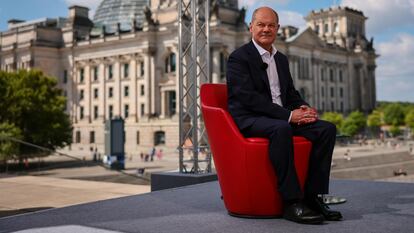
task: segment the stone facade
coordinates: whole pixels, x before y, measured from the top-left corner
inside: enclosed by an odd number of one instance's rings
[[[17,20],[9,20],[9,30],[0,33],[0,69],[10,71],[21,69],[41,69],[47,74],[58,78],[59,84],[67,97],[66,111],[70,114],[74,126],[73,137],[74,145],[88,147],[93,145],[103,149],[104,137],[104,124],[106,120],[118,116],[125,118],[126,134],[126,151],[131,154],[146,153],[152,146],[157,145],[171,151],[178,147],[178,41],[177,2],[168,0],[152,0],[150,8],[145,8],[144,21],[139,27],[131,20],[131,27],[127,30],[119,28],[112,33],[95,27],[93,22],[88,17],[88,9],[80,6],[69,7],[69,18],[45,19],[24,22]],[[291,71],[296,87],[308,102],[321,111],[339,111],[345,113],[358,109],[367,113],[375,107],[375,61],[376,55],[371,42],[366,41],[364,28],[365,18],[361,12],[345,8],[333,8],[318,12],[312,12],[306,17],[309,27],[301,29],[289,26],[280,29],[276,47],[289,57]],[[238,9],[237,1],[214,1],[211,8],[210,36],[211,52],[211,74],[213,82],[225,82],[226,60],[230,52],[250,40],[250,34],[244,20],[245,9]],[[329,32],[322,32],[320,28],[326,24]]]

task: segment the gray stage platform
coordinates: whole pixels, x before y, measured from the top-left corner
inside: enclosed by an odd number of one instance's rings
[[[133,196],[57,209],[52,209],[34,213],[0,219],[0,232],[11,232],[15,231],[30,232],[166,232],[221,232],[248,233],[257,232],[261,233],[270,232],[301,232],[312,233],[333,232],[338,233],[347,232],[351,233],[368,232],[382,233],[399,232],[410,233],[414,232],[414,184],[340,180],[336,180],[331,183],[332,194],[346,197],[349,202],[334,207],[342,212],[345,219],[340,222],[328,222],[322,225],[302,225],[290,222],[283,219],[245,219],[232,217],[227,214],[220,197],[218,182],[213,182]]]

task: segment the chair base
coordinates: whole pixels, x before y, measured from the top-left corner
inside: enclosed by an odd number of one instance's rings
[[[228,211],[228,214],[233,217],[243,218],[254,219],[271,219],[280,218],[283,216],[281,215],[249,215],[239,214]]]

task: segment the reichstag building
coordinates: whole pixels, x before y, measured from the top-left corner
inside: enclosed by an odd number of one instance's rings
[[[20,69],[39,69],[48,75],[56,77],[67,98],[66,110],[69,114],[73,123],[73,146],[97,146],[101,151],[104,143],[104,126],[106,120],[119,116],[125,119],[126,143],[126,151],[134,153],[145,152],[155,145],[169,151],[175,150],[179,144],[178,123],[178,40],[177,1],[169,0],[102,0],[92,20],[88,17],[89,9],[81,6],[70,6],[67,18],[47,18],[29,21],[14,19],[8,20],[8,29],[0,33],[0,70],[12,71]],[[322,112],[327,111],[336,111],[346,114],[356,109],[368,114],[375,106],[376,98],[375,81],[376,55],[372,39],[368,40],[365,34],[365,23],[367,19],[361,11],[344,7],[334,7],[310,12],[305,18],[308,26],[302,29],[282,24],[275,46],[289,58],[291,72],[296,87],[308,102]],[[227,57],[232,51],[251,39],[245,20],[245,10],[239,8],[237,0],[216,0],[211,3],[210,29],[211,61],[211,76],[214,83],[225,82],[226,64]]]

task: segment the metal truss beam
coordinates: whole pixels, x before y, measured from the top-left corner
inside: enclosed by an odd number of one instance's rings
[[[179,105],[179,169],[181,173],[207,173],[211,172],[211,154],[209,149],[207,137],[202,119],[200,103],[199,97],[201,84],[211,81],[210,74],[210,55],[209,32],[209,0],[181,0],[179,3],[179,12],[178,16],[179,30]]]

